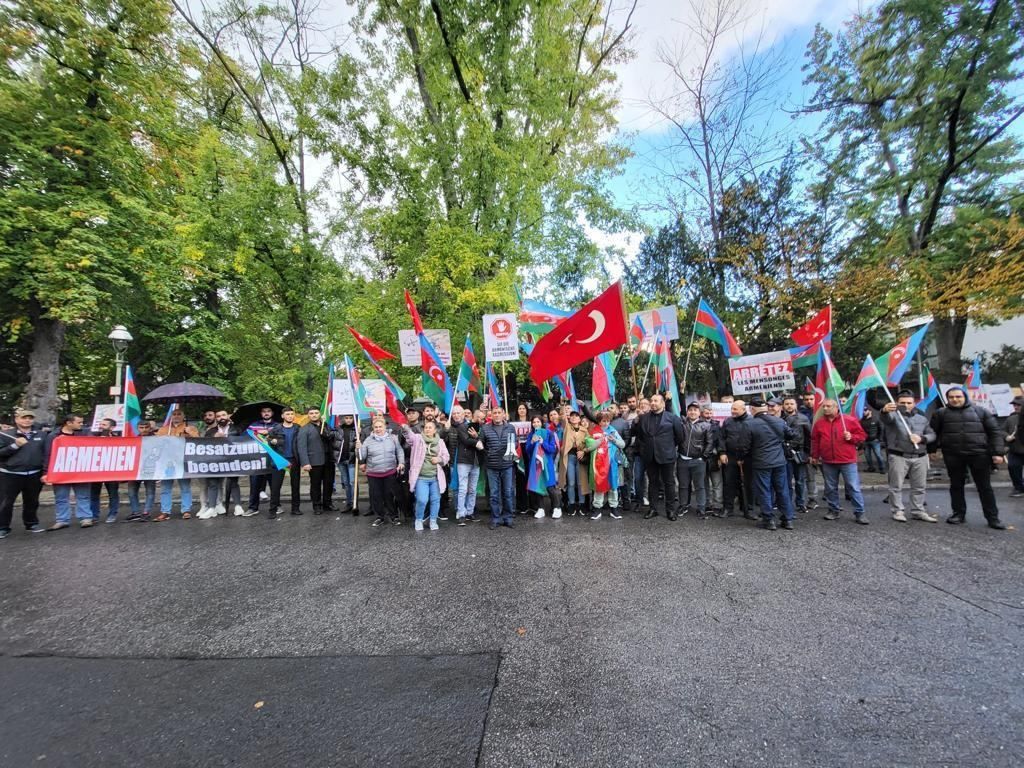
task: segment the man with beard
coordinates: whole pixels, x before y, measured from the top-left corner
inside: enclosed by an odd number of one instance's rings
[[[310,495],[314,515],[319,515],[326,511],[335,511],[331,499],[334,477],[333,446],[334,432],[322,425],[320,408],[312,407],[307,410],[307,424],[302,427],[298,435],[298,450],[299,462],[303,470],[309,474],[310,486]]]
[[[684,443],[682,424],[676,415],[666,410],[664,396],[655,393],[650,399],[651,411],[639,417],[636,423],[636,431],[640,451],[646,470],[648,482],[648,491],[651,507],[643,518],[648,519],[659,515],[663,509],[668,520],[675,521],[677,516],[676,458]]]
[[[753,474],[746,464],[751,444],[747,410],[745,401],[732,399],[730,415],[722,425],[721,445],[722,449],[719,458],[723,471],[723,518],[735,514],[734,502],[739,497],[741,512],[746,519],[757,520],[751,508]]]

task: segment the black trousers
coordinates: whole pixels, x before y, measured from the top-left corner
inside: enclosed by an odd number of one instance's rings
[[[527,511],[529,502],[528,479],[525,472],[521,472],[515,469],[515,505],[516,511],[521,513]]]
[[[397,488],[397,476],[394,474],[383,477],[367,477],[369,500],[371,509],[377,519],[389,518],[393,520],[399,518],[395,502],[395,496]]]
[[[291,495],[291,511],[298,511],[301,504],[301,493],[300,489],[301,477],[301,470],[296,459],[292,459],[288,470]],[[270,507],[272,511],[281,509],[281,492],[285,474],[285,470],[275,470],[271,476],[271,494]]]
[[[310,498],[315,511],[331,504],[335,471],[335,464],[331,462],[320,466],[312,465],[309,472],[310,484]]]
[[[751,508],[753,493],[753,471],[748,465],[740,468],[735,457],[730,456],[728,463],[722,465],[723,477],[723,509],[727,512],[733,511],[735,500],[739,499],[741,512],[748,512]]]
[[[9,529],[12,523],[14,503],[20,494],[22,499],[22,520],[25,527],[29,528],[39,522],[37,513],[40,493],[42,488],[41,473],[37,473],[30,475],[20,475],[4,473],[0,473],[0,528]]]
[[[544,509],[550,515],[552,508],[552,499],[551,495],[544,495],[536,493],[532,491],[528,491],[529,497],[529,509],[538,510]],[[549,489],[549,494],[556,494],[557,490],[553,487]]]
[[[677,503],[678,499],[675,461],[667,463],[651,463],[646,466],[646,471],[648,482],[648,496],[652,508],[656,514],[664,513],[671,517],[677,515]]]
[[[950,496],[953,515],[961,517],[965,516],[967,508],[965,493],[965,485],[968,471],[970,472],[978,492],[984,515],[989,520],[997,520],[999,515],[995,495],[991,485],[991,474],[992,470],[991,457],[987,455],[969,456],[944,453],[943,457],[950,481]]]
[[[260,505],[260,494],[264,489],[272,484],[272,475],[266,474],[264,475],[258,475],[250,476],[250,491],[248,504],[248,508],[252,510],[258,510]],[[224,503],[227,504],[227,499]]]

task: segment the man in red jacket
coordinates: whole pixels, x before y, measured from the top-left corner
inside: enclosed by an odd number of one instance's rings
[[[829,399],[822,404],[822,415],[814,424],[811,431],[811,463],[821,466],[825,482],[825,493],[828,509],[825,519],[834,520],[839,517],[840,511],[838,488],[839,477],[842,476],[853,503],[855,520],[858,524],[867,525],[863,496],[860,487],[857,463],[857,446],[865,441],[866,435],[857,418],[840,413],[837,401]]]

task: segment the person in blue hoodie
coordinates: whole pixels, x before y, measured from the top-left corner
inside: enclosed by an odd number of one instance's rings
[[[545,426],[540,416],[534,416],[531,422],[532,432],[523,445],[523,452],[529,496],[529,508],[535,509],[534,518],[544,518],[546,514],[545,505],[553,518],[561,518],[561,511],[557,501],[552,501],[557,495],[557,477],[554,460],[558,450],[558,443],[555,433]]]

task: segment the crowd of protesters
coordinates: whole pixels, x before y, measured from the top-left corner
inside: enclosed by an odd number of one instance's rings
[[[470,410],[455,404],[449,417],[432,405],[406,411],[406,425],[375,416],[358,429],[352,416],[340,416],[333,428],[326,425],[318,408],[308,408],[300,426],[295,410],[264,408],[254,424],[235,425],[227,411],[207,410],[198,426],[188,423],[182,410],[175,410],[164,427],[141,421],[139,434],[220,438],[253,432],[288,461],[289,467],[250,477],[245,501],[238,477],[52,485],[56,520],[48,528],[40,525],[38,509],[51,449],[62,436],[82,434],[83,418],[70,413],[50,432],[35,429],[33,411],[18,409],[13,426],[0,430],[0,539],[9,536],[15,507],[20,497],[24,529],[31,533],[69,529],[73,513],[81,529],[102,521],[163,522],[172,518],[177,484],[177,515],[191,520],[195,493],[199,498],[197,519],[209,520],[224,515],[253,517],[266,500],[271,521],[284,515],[282,489],[288,478],[290,516],[303,515],[301,476],[306,475],[311,513],[344,512],[361,515],[356,484],[365,483],[369,504],[361,509],[375,527],[396,526],[411,518],[415,530],[440,530],[439,522],[476,523],[480,496],[487,496],[490,528],[514,527],[517,516],[621,519],[626,512],[673,521],[690,512],[702,519],[742,515],[768,530],[793,529],[796,520],[825,501],[825,520],[837,520],[844,510],[839,485],[857,523],[868,525],[858,466],[858,449],[863,449],[868,472],[886,472],[893,520],[908,521],[902,491],[909,489],[910,519],[936,523],[925,502],[929,468],[939,450],[950,479],[951,525],[965,522],[967,475],[973,478],[989,528],[1002,529],[990,472],[1006,458],[1015,497],[1024,496],[1024,436],[1017,435],[1023,396],[1013,400],[1014,412],[1001,426],[989,411],[970,403],[965,388],[951,388],[945,405],[926,417],[909,391],[861,419],[842,413],[840,403],[827,399],[814,419],[812,395],[744,401],[730,397],[731,415],[720,423],[709,403],[689,402],[678,417],[660,394],[613,404],[596,412],[584,406],[577,412],[565,406],[537,413],[521,403],[512,416],[500,408]],[[115,436],[116,422],[107,419],[95,435]],[[121,517],[122,493],[127,497],[128,515]]]

